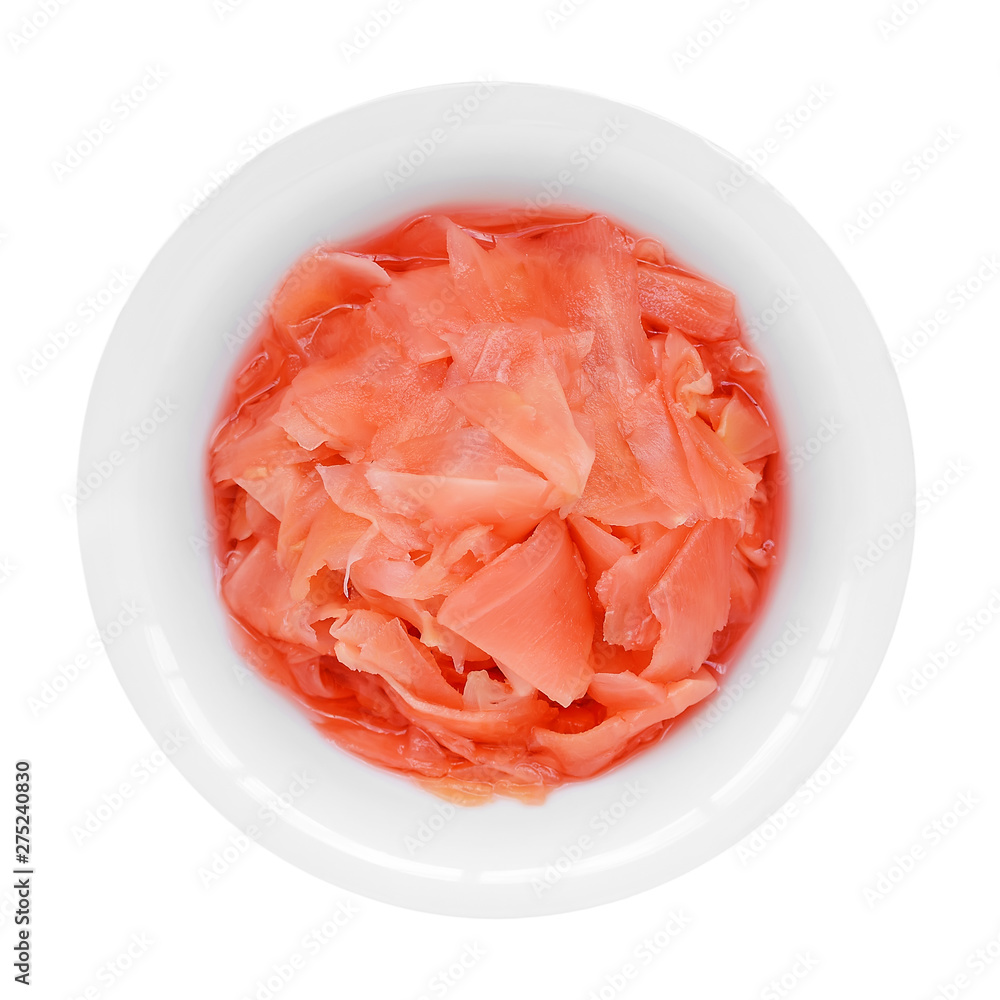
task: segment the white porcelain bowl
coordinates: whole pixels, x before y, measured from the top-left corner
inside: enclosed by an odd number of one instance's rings
[[[112,621],[125,601],[137,601],[142,615],[108,650],[118,676],[143,721],[192,784],[250,838],[317,877],[380,900],[440,913],[498,916],[559,912],[621,898],[678,876],[735,844],[787,800],[833,749],[871,684],[893,630],[909,565],[914,484],[910,435],[898,384],[879,334],[861,297],[832,252],[794,209],[755,176],[728,193],[718,183],[746,176],[733,159],[704,140],[653,115],[590,95],[532,85],[472,83],[399,94],[344,112],[297,132],[255,159],[173,235],[139,282],[117,323],[96,378],[83,435],[79,522],[88,585],[97,622]],[[545,203],[550,196],[610,214],[634,229],[657,236],[697,268],[736,291],[772,375],[790,454],[788,533],[776,591],[743,656],[712,703],[657,745],[602,777],[560,789],[540,808],[502,800],[480,808],[451,809],[405,779],[371,768],[324,740],[285,697],[237,666],[215,590],[202,476],[205,443],[240,340],[276,281],[299,254],[320,239],[343,240],[435,204],[483,200]]]

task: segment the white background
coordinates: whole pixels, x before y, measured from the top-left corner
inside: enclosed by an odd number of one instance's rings
[[[346,51],[358,27],[389,0],[173,0],[4,1],[0,18],[0,319],[3,468],[0,588],[3,645],[2,763],[29,757],[34,766],[34,992],[46,998],[284,997],[664,997],[993,997],[1000,994],[1000,790],[997,786],[1000,613],[997,528],[997,327],[1000,280],[967,283],[1000,247],[996,110],[1000,11],[993,0],[905,0],[892,25],[893,0],[739,0],[684,3],[586,0],[553,17],[549,0],[395,0],[396,13],[364,50]],[[914,436],[919,490],[913,570],[899,626],[877,682],[839,747],[844,766],[826,769],[752,840],[672,883],[612,905],[558,917],[488,921],[428,916],[349,896],[253,846],[207,888],[197,874],[235,833],[154,750],[99,647],[79,565],[75,524],[60,498],[72,488],[88,387],[124,295],[116,271],[131,285],[213,175],[269,142],[268,122],[286,132],[369,98],[405,88],[484,77],[560,84],[592,91],[660,113],[744,157],[774,139],[760,172],[790,198],[845,261],[897,355]],[[311,956],[303,939],[344,901],[357,914]],[[75,828],[124,782],[131,793],[97,833],[81,838]],[[11,980],[12,896],[6,875],[0,885],[4,995]],[[105,116],[113,125],[96,149],[68,171],[54,166]],[[876,198],[896,181],[895,201],[859,235],[847,229]],[[152,68],[166,78],[124,114],[118,96],[139,84]],[[674,912],[685,926],[663,947],[642,945],[667,925]],[[47,343],[65,345],[28,377],[25,366]],[[286,983],[271,977],[297,953],[307,959]],[[468,965],[460,979],[446,972],[468,946]],[[103,308],[92,316],[86,301],[106,288]],[[938,333],[919,332],[938,310]],[[44,25],[29,39],[23,16]]]

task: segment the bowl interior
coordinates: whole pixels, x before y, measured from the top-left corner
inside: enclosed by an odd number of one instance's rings
[[[909,561],[914,470],[905,412],[886,350],[861,297],[829,249],[781,196],[751,176],[735,192],[726,190],[735,162],[702,139],[647,113],[575,92],[531,86],[473,83],[396,95],[322,121],[288,138],[253,161],[177,231],[150,266],[120,317],[97,376],[84,433],[77,504],[85,566],[97,621],[112,620],[123,601],[138,601],[143,615],[109,650],[116,672],[155,739],[185,734],[173,758],[189,780],[239,828],[287,860],[333,883],[394,903],[441,912],[492,915],[556,912],[619,898],[679,875],[730,846],[783,803],[831,751],[873,680],[895,622]],[[322,239],[344,240],[435,204],[469,201],[512,201],[545,205],[549,198],[607,212],[636,230],[656,236],[699,270],[735,290],[770,371],[788,448],[789,509],[782,568],[766,611],[716,699],[657,745],[602,777],[558,790],[542,808],[502,800],[473,810],[449,808],[408,782],[365,765],[326,742],[282,696],[241,667],[229,644],[214,581],[202,475],[205,443],[240,345],[275,283],[302,251]]]

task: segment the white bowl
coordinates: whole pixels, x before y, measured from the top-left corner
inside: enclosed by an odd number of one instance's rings
[[[96,377],[83,435],[79,521],[88,585],[97,622],[113,621],[124,601],[137,601],[143,613],[108,650],[122,685],[157,742],[186,735],[171,757],[192,784],[240,829],[283,858],[325,880],[380,900],[439,913],[493,916],[560,912],[621,898],[678,876],[735,844],[787,800],[831,752],[872,682],[896,622],[909,564],[914,486],[911,444],[900,391],[882,340],[862,298],[831,251],[793,208],[755,176],[724,198],[718,183],[745,174],[729,156],[697,136],[643,111],[588,95],[533,85],[472,83],[403,93],[346,111],[296,133],[255,159],[173,235],[141,279],[120,316]],[[713,702],[658,744],[607,775],[557,790],[542,807],[501,800],[480,808],[451,809],[405,779],[365,765],[326,741],[280,693],[237,667],[215,588],[206,525],[202,458],[213,417],[236,357],[231,347],[293,259],[319,239],[345,239],[434,204],[475,200],[544,201],[561,186],[563,200],[607,213],[662,240],[694,266],[737,292],[746,317],[758,317],[758,349],[769,365],[791,456],[789,527],[777,586],[742,658]]]

